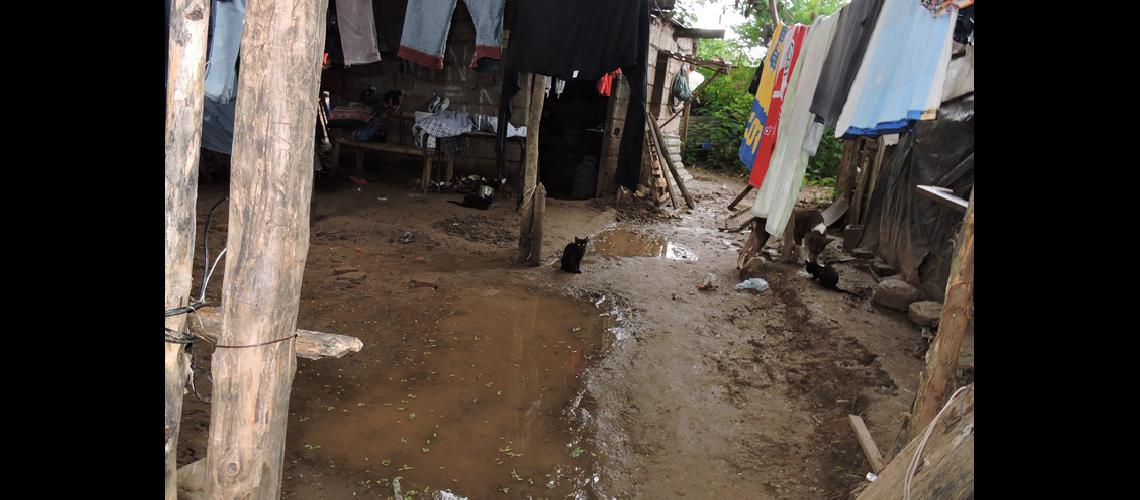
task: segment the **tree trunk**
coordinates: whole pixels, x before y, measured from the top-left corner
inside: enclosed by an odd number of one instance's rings
[[[229,210],[229,232],[222,304],[223,326],[213,358],[213,400],[207,458],[207,494],[209,498],[279,499],[290,391],[296,367],[295,337],[301,285],[309,243],[309,203],[313,180],[313,155],[321,53],[324,45],[327,0],[252,0],[248,1],[241,46],[241,72],[238,85]]]
[[[197,190],[204,97],[204,80],[210,4],[207,0],[176,0],[171,7],[169,38],[169,60],[166,104],[165,171],[165,308],[170,309],[188,305],[192,284],[193,249],[195,240]],[[190,361],[185,345],[166,342],[165,347],[165,499],[176,499],[176,452],[185,381],[189,371]],[[181,333],[186,326],[186,314],[165,318],[165,327]]]

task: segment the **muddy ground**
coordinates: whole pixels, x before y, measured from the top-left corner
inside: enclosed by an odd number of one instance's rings
[[[339,359],[299,360],[290,406],[283,498],[390,497],[395,478],[405,494],[446,489],[467,497],[845,498],[869,470],[847,421],[847,414],[862,414],[881,449],[890,447],[912,400],[926,343],[904,314],[878,308],[853,296],[820,288],[795,266],[766,262],[755,271],[772,285],[761,294],[735,289],[737,252],[748,235],[719,232],[727,204],[744,184],[743,180],[694,168],[689,189],[699,201],[696,210],[614,208],[613,200],[548,201],[542,267],[516,266],[518,223],[511,192],[486,212],[445,203],[461,195],[417,192],[415,167],[379,172],[364,186],[322,177],[318,182],[317,213],[304,278],[298,328],[359,336],[364,349]],[[178,453],[180,466],[205,457],[209,406],[192,393],[187,395]],[[555,267],[563,246],[577,236],[592,237],[580,274],[565,274]],[[861,292],[876,283],[857,260],[839,264],[842,287]],[[225,181],[201,186],[199,239],[208,208],[226,194]],[[214,254],[223,246],[227,214],[223,203],[208,234]],[[208,398],[209,344],[196,348],[200,391]],[[215,276],[207,295],[217,303],[223,281]],[[710,272],[718,286],[704,292],[696,289]],[[846,257],[834,244],[825,258]],[[199,254],[195,284],[202,274]]]

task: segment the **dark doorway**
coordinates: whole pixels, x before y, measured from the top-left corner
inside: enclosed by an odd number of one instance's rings
[[[596,89],[596,81],[567,81],[561,95],[557,95],[554,84],[544,103],[539,144],[540,179],[550,196],[562,199],[586,199],[594,197],[598,172],[607,105],[609,97],[600,95]]]

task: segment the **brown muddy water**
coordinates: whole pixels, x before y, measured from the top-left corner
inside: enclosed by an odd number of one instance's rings
[[[590,414],[580,381],[583,370],[608,349],[615,321],[605,305],[523,289],[485,286],[464,290],[459,296],[444,298],[452,312],[433,327],[422,323],[405,336],[402,356],[386,365],[321,378],[303,369],[297,376],[297,385],[324,384],[324,392],[315,400],[295,403],[300,423],[290,425],[290,448],[300,449],[305,462],[336,467],[326,477],[292,478],[296,497],[333,494],[330,490],[304,487],[310,482],[343,483],[345,473],[356,483],[351,493],[371,497],[392,495],[391,480],[398,479],[403,492],[414,490],[429,497],[436,490],[447,490],[468,498],[585,497],[589,482],[596,481],[593,454],[582,442],[583,415]],[[328,371],[313,363],[312,371]]]
[[[650,257],[694,261],[699,259],[694,251],[659,236],[647,234],[635,231],[623,225],[618,225],[601,232],[591,239],[590,245],[594,248],[587,250],[587,259],[592,255],[610,259],[621,257]]]

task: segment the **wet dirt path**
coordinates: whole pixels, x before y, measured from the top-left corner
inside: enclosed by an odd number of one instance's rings
[[[395,183],[326,186],[318,195],[318,214],[304,280],[298,327],[359,336],[365,348],[340,359],[300,360],[291,401],[283,496],[291,498],[390,497],[397,477],[404,493],[446,489],[471,498],[550,498],[570,496],[597,498],[840,498],[869,471],[845,421],[848,413],[862,414],[880,447],[887,448],[913,395],[922,343],[917,330],[902,316],[818,287],[791,265],[767,264],[758,271],[772,286],[763,294],[734,290],[736,253],[747,235],[717,232],[718,218],[743,181],[696,170],[690,187],[700,203],[693,213],[666,209],[667,219],[615,211],[611,203],[548,201],[544,266],[527,269],[514,264],[519,217],[503,202],[484,212],[444,203],[458,195],[421,194]],[[179,451],[180,466],[204,457],[209,405],[188,394]],[[576,237],[591,236],[581,275],[570,275],[556,269],[563,245]],[[849,289],[871,286],[874,280],[852,265],[840,263],[841,285]],[[223,187],[202,187],[199,232],[207,208],[226,193]],[[222,248],[225,225],[224,209],[210,233],[212,248]],[[709,272],[716,276],[717,287],[706,292],[695,289]],[[208,349],[198,349],[199,363],[208,370]],[[221,281],[211,283],[208,296],[218,299]]]

